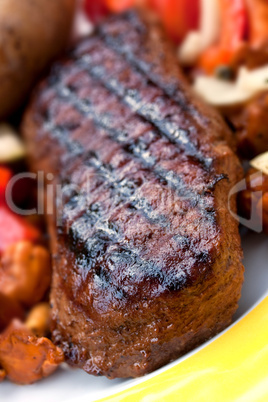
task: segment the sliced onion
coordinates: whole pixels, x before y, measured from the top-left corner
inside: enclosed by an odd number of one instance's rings
[[[200,54],[200,49],[202,45],[202,40],[201,33],[197,31],[191,31],[186,37],[179,49],[178,58],[179,56],[179,61],[184,65],[193,65],[196,61],[198,58]]]
[[[253,70],[248,71],[245,67],[241,67],[239,71],[238,81],[237,85],[246,90],[253,93],[256,93],[260,91],[267,90],[268,88],[268,66],[266,66]]]
[[[196,80],[193,88],[196,93],[201,96],[204,100],[210,104],[218,107],[231,105],[238,104],[242,104],[249,99],[249,92],[241,88],[234,83],[232,83],[213,77],[203,76],[199,76]]]
[[[267,152],[258,156],[251,161],[250,164],[252,167],[263,172],[264,174],[268,175],[268,152]]]
[[[76,11],[73,27],[72,39],[76,41],[78,39],[86,36],[91,34],[93,31],[93,26],[86,14],[83,7],[83,0],[77,0],[77,13]]]
[[[25,157],[26,153],[25,147],[15,131],[12,127],[6,124],[1,124],[0,127],[0,163],[7,163],[12,162]]]
[[[254,70],[248,70],[244,67],[241,67],[238,73],[238,77],[236,82],[228,82],[215,77],[205,76],[200,76],[196,78],[194,85],[194,90],[207,102],[215,106],[230,106],[244,103],[248,101],[260,92],[268,90],[268,65]]]
[[[195,63],[204,50],[215,43],[219,39],[220,35],[221,20],[220,13],[220,9],[219,0],[201,0],[201,13],[200,30],[190,32],[187,36],[179,49],[179,59],[181,63],[187,65],[191,65]]]

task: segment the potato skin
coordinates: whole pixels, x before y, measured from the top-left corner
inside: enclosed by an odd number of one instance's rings
[[[41,73],[48,67],[50,62],[62,52],[66,45],[71,28],[75,9],[76,0],[0,0],[0,110],[0,119],[6,118],[21,105]]]

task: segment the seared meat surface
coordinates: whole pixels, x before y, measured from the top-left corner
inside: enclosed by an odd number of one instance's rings
[[[69,363],[92,374],[113,377],[136,377],[149,372],[169,362],[217,333],[228,325],[237,307],[243,280],[242,255],[237,223],[228,210],[228,193],[241,176],[241,167],[230,146],[232,137],[220,117],[192,95],[177,65],[175,54],[159,26],[133,11],[119,16],[113,16],[99,27],[94,35],[82,41],[64,62],[55,66],[49,78],[38,88],[24,119],[23,130],[29,146],[30,160],[34,169],[53,173],[63,192],[62,215],[57,227],[55,214],[48,216],[54,260],[53,284],[51,298],[53,309],[53,337],[56,344],[61,346]],[[235,211],[235,199],[231,199],[231,206]]]

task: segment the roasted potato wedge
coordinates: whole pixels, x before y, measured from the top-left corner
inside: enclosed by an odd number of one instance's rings
[[[12,245],[6,249],[2,256],[0,268],[0,292],[6,296],[20,303],[24,306],[29,307],[42,300],[49,287],[51,278],[51,264],[49,252],[44,247],[35,245],[27,241],[22,241]]]
[[[20,106],[41,73],[48,67],[50,62],[63,51],[68,40],[72,24],[75,8],[76,0],[0,0],[0,80],[1,84],[0,89],[0,119],[5,118],[19,106]]]
[[[25,325],[15,319],[0,337],[0,365],[4,370],[3,376],[6,373],[8,379],[18,384],[31,384],[53,373],[56,369],[64,360],[64,356],[62,350],[54,345],[48,338],[37,338]]]
[[[0,292],[0,332],[5,329],[6,326],[10,323],[12,319],[16,318],[23,319],[24,315],[24,311],[20,304],[16,301],[6,296]]]
[[[36,336],[40,337],[48,335],[49,331],[50,323],[50,312],[51,312],[49,304],[44,302],[45,303],[40,303],[33,307],[29,314],[25,323],[26,327],[32,331]]]
[[[6,374],[4,370],[2,369],[0,369],[0,382],[2,382],[6,376]]]

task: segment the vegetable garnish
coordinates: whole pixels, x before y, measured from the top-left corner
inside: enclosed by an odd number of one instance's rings
[[[205,51],[202,55],[199,61],[199,67],[208,74],[213,74],[216,68],[221,65],[230,65],[234,56],[239,49],[243,46],[243,42],[246,38],[248,29],[248,14],[245,0],[219,0],[220,4],[221,18],[221,36],[219,42]]]
[[[192,1],[184,0],[85,0],[84,8],[88,16],[92,22],[98,22],[103,17],[111,12],[114,13],[122,12],[138,4],[148,8],[156,12],[164,25],[168,34],[175,42],[180,43],[189,31],[198,30],[200,21],[200,0],[190,0]]]
[[[158,0],[154,7],[158,13],[165,27],[168,34],[175,42],[180,43],[184,38],[188,32],[196,30],[199,28],[200,18],[200,0],[193,0],[190,2],[186,0]]]
[[[264,174],[268,175],[268,152],[267,152],[258,156],[252,160],[251,159],[250,165],[254,168],[258,170],[263,172]]]
[[[109,11],[114,12],[121,12],[127,10],[127,9],[132,7],[135,3],[135,0],[106,0],[105,2],[107,7]]]
[[[263,0],[247,0],[249,20],[250,33],[249,38],[250,44],[254,47],[259,47],[263,45],[267,42],[268,36],[268,2]]]
[[[219,40],[220,34],[220,11],[219,2],[214,0],[200,0],[200,25],[199,30],[194,30],[189,32],[186,36],[179,49],[179,59],[182,64],[189,65],[193,65],[198,59],[203,52],[208,48],[213,45]]]
[[[8,169],[4,167],[0,167],[0,254],[7,249],[6,248],[12,244],[22,240],[28,240],[33,241],[37,240],[40,236],[40,232],[34,227],[21,217],[17,215],[9,209],[6,203],[5,196],[6,188],[12,176],[12,172]]]
[[[12,162],[25,157],[26,151],[25,147],[23,143],[20,139],[16,132],[10,125],[6,124],[0,124],[0,163],[7,163]]]
[[[87,15],[93,23],[95,23],[102,19],[104,16],[108,14],[108,9],[106,5],[106,0],[85,0],[84,3],[84,8]]]
[[[4,369],[7,376],[10,380],[18,384],[30,384],[48,376],[55,371],[60,364],[64,361],[64,355],[61,349],[57,347],[46,337],[37,338],[29,328],[18,320],[14,320],[0,336],[0,364]]]
[[[7,206],[0,204],[0,254],[5,251],[7,247],[19,241],[24,240],[37,241],[40,237],[40,232],[34,227],[27,222],[27,221],[10,211]]]
[[[227,81],[213,76],[198,76],[195,81],[194,86],[195,91],[207,102],[215,106],[223,106],[243,104],[252,98],[260,92],[268,89],[268,65],[254,70],[249,70],[242,66],[238,71],[237,79],[235,82],[231,81]]]
[[[5,198],[5,193],[7,185],[12,176],[12,171],[11,173],[10,169],[4,167],[0,167],[0,204],[3,203],[3,202]]]

